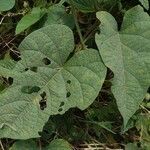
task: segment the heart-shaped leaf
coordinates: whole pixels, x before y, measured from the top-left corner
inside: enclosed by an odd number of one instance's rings
[[[150,84],[150,80],[148,72],[148,66],[150,69],[150,60],[149,62],[150,54],[150,18],[148,14],[144,12],[142,7],[137,6],[126,12],[122,25],[121,29],[122,30],[118,31],[117,23],[112,15],[106,12],[97,12],[97,16],[101,23],[100,27],[101,33],[100,35],[96,34],[96,40],[99,50],[99,51],[106,66],[110,68],[114,73],[114,78],[112,90],[115,97],[117,101],[118,107],[123,117],[124,121],[124,125],[125,127],[131,116],[135,113],[144,97],[148,88]]]
[[[98,52],[98,51],[92,49],[86,50],[81,51],[77,53],[72,57],[70,55],[74,48],[74,40],[72,31],[67,27],[63,25],[51,25],[40,29],[32,33],[24,39],[19,48],[21,52],[21,60],[17,64],[14,69],[14,73],[12,76],[14,79],[12,87],[8,89],[0,95],[0,137],[7,137],[15,139],[25,139],[37,137],[39,136],[38,132],[41,132],[43,127],[45,123],[48,119],[50,115],[62,114],[68,110],[69,108],[76,107],[83,109],[87,108],[95,99],[99,92],[104,81],[106,73],[106,68],[103,64]]]

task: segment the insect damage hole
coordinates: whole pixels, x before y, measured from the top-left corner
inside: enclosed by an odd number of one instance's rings
[[[30,70],[34,72],[37,72],[37,67],[31,67]]]
[[[40,102],[39,100],[40,109],[43,110],[47,107],[47,100],[46,93],[44,92],[40,94],[41,98]]]
[[[13,83],[13,78],[11,77],[9,77],[8,80],[9,85],[12,85]]]
[[[60,107],[64,106],[65,103],[63,102],[61,102]]]
[[[61,107],[58,111],[60,112],[64,110],[62,109]]]
[[[70,84],[71,84],[71,80],[67,80],[67,83]]]
[[[29,69],[30,68],[25,68],[25,71],[28,71]]]
[[[37,86],[23,86],[21,90],[22,93],[29,94],[35,93],[39,92],[41,88]]]
[[[66,96],[67,98],[71,96],[71,93],[69,92],[67,92]]]
[[[43,58],[42,62],[46,65],[50,65],[51,64],[51,60],[47,58]]]

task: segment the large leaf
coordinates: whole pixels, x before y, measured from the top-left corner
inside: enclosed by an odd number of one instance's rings
[[[13,73],[14,81],[12,87],[7,90],[7,91],[0,95],[0,137],[4,137],[24,139],[31,138],[39,136],[38,132],[42,131],[43,126],[48,119],[50,115],[62,114],[70,108],[73,107],[77,107],[81,109],[87,108],[94,100],[98,94],[104,81],[106,73],[106,69],[102,62],[100,57],[98,51],[92,49],[88,50],[84,50],[77,53],[71,58],[68,60],[69,55],[73,51],[74,47],[74,40],[72,31],[67,27],[63,25],[50,25],[34,32],[24,39],[19,48],[21,52],[21,60],[17,64],[14,70],[14,75]]]
[[[0,13],[1,11],[5,11],[9,10],[14,7],[15,3],[15,0],[0,0]]]
[[[131,116],[135,113],[144,97],[148,88],[150,84],[150,80],[147,67],[150,67],[150,60],[149,62],[150,54],[150,18],[148,14],[144,12],[142,7],[137,6],[126,12],[120,31],[118,29],[117,23],[112,15],[106,12],[98,12],[97,15],[98,18],[101,22],[100,28],[101,30],[101,34],[96,36],[96,40],[99,50],[99,51],[106,66],[110,68],[114,73],[114,79],[113,84],[112,91],[117,101],[118,107],[123,117],[124,121],[124,125],[125,127]]]
[[[41,19],[46,12],[45,10],[40,8],[41,7],[36,7],[34,8],[33,8],[31,12],[30,12],[24,16],[23,17],[18,23],[16,29],[16,34],[18,34],[28,28],[32,25],[36,23],[37,21]]]
[[[75,7],[76,7],[80,10],[86,12],[92,12],[105,9],[111,9],[112,7],[116,5],[119,0],[69,0],[67,1],[72,1]]]

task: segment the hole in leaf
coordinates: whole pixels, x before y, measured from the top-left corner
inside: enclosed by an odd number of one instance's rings
[[[67,92],[66,97],[70,97],[71,95],[71,93],[69,92]]]
[[[61,102],[60,107],[64,106],[65,103],[63,102]]]
[[[39,101],[40,109],[43,110],[47,107],[47,103],[46,99],[43,99]]]
[[[46,96],[46,92],[41,93],[40,95],[42,99],[39,101],[40,109],[43,110],[47,107],[47,101]]]
[[[34,72],[37,72],[37,67],[31,67],[30,70]]]
[[[25,71],[28,71],[29,69],[30,68],[25,68]]]
[[[12,85],[13,83],[13,78],[11,77],[8,78],[9,85]]]
[[[22,87],[21,91],[24,93],[28,94],[37,93],[39,90],[40,92],[40,87],[36,86],[26,86]]]
[[[44,99],[46,96],[46,92],[44,92],[39,95]]]
[[[60,112],[64,110],[62,109],[61,107],[58,111]]]
[[[35,87],[32,87],[32,91],[35,93],[39,92],[41,88],[37,86],[33,86]]]
[[[45,65],[50,65],[51,63],[51,61],[47,58],[43,58],[43,60],[42,60]]]
[[[67,83],[70,84],[71,84],[71,80],[68,80]]]

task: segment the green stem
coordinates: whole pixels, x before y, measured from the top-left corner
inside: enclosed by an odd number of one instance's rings
[[[70,0],[70,3],[72,8],[72,12],[73,14],[76,27],[80,40],[81,44],[83,49],[87,49],[86,48],[82,35],[79,24],[78,23],[76,12],[76,11],[73,4],[72,0]]]

